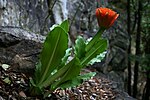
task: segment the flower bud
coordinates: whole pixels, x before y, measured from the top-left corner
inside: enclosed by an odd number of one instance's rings
[[[96,11],[96,16],[98,21],[98,25],[102,28],[107,29],[113,25],[114,21],[118,18],[119,14],[118,14],[114,11],[110,9],[106,8],[99,7],[101,8],[97,8]]]

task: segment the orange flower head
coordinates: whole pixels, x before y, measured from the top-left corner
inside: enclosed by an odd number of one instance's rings
[[[99,7],[101,8],[97,8],[96,11],[96,15],[98,22],[99,26],[102,28],[107,29],[113,25],[114,21],[118,18],[119,14],[118,14],[114,11],[110,9],[106,8]]]

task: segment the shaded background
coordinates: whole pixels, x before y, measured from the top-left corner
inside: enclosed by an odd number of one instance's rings
[[[112,9],[119,13],[119,17],[112,27],[103,34],[104,37],[108,39],[109,46],[108,47],[107,54],[104,61],[101,65],[97,64],[97,70],[102,66],[106,68],[108,72],[114,71],[117,75],[122,77],[121,79],[124,83],[125,90],[131,95],[136,98],[139,98],[144,100],[148,100],[150,93],[149,89],[150,87],[150,63],[149,65],[150,57],[150,33],[149,35],[150,27],[150,5],[148,0],[141,0],[143,1],[137,0],[0,0],[0,27],[20,28],[30,32],[33,32],[37,34],[46,35],[52,25],[57,24],[61,22],[66,19],[69,19],[70,23],[70,32],[69,32],[72,43],[73,43],[78,35],[82,35],[86,38],[92,37],[96,33],[98,29],[98,25],[95,16],[95,9],[98,7],[107,7]],[[115,81],[121,81],[116,79]]]

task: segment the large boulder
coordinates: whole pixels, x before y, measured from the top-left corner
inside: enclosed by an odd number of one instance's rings
[[[29,72],[33,71],[34,68],[36,63],[38,62],[38,56],[41,50],[43,41],[44,41],[45,37],[42,36],[25,30],[20,28],[6,27],[1,27],[0,30],[0,63],[3,64],[7,64],[11,65],[11,69],[24,72]]]

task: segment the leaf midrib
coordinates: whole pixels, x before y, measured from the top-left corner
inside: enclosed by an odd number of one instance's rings
[[[100,46],[91,53],[90,55],[86,57],[86,59],[85,59],[81,62],[82,66],[88,58],[89,59],[96,51],[104,45],[104,40],[101,46]]]
[[[49,66],[51,65],[51,63],[56,51],[56,48],[58,47],[58,43],[60,38],[60,32],[59,32],[59,35],[57,39],[55,46],[56,45],[53,50],[52,56],[50,57],[49,63],[47,64],[45,72],[44,72],[44,75],[42,75],[42,78],[41,81],[39,82],[39,84],[44,81],[45,76],[46,76],[49,69]],[[56,44],[57,44],[57,45]]]

